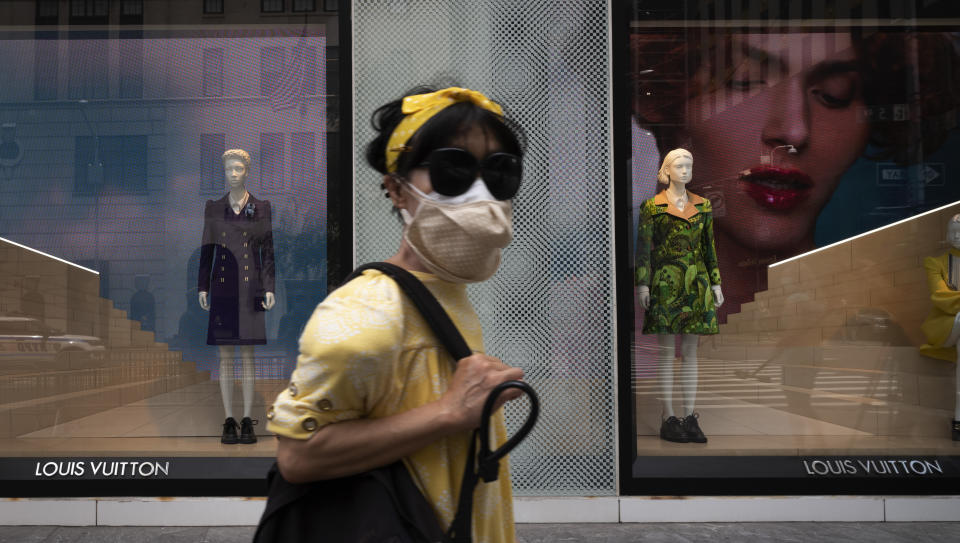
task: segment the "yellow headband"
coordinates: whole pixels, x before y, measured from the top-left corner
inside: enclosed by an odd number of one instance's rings
[[[408,150],[406,144],[419,128],[435,115],[444,109],[455,103],[469,101],[482,108],[502,116],[502,108],[478,91],[456,87],[451,87],[431,93],[408,96],[402,100],[402,112],[406,115],[397,126],[391,135],[386,148],[386,167],[388,172],[392,173],[396,171],[399,158],[401,152]]]

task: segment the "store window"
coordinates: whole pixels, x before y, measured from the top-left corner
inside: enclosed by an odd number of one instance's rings
[[[633,293],[619,303],[635,309],[627,319],[630,401],[625,413],[631,429],[629,462],[621,466],[631,492],[724,487],[718,480],[742,478],[753,481],[739,489],[810,491],[822,479],[893,480],[884,489],[960,474],[952,460],[960,430],[950,422],[958,418],[955,346],[944,346],[956,312],[940,298],[960,296],[947,269],[946,290],[931,296],[933,269],[953,259],[948,225],[960,210],[960,185],[949,180],[959,166],[960,46],[953,20],[938,19],[945,2],[929,2],[925,11],[898,3],[874,2],[777,12],[776,4],[757,1],[726,12],[723,3],[675,6],[646,2],[633,3],[625,58],[629,58],[628,128],[621,133],[630,140],[631,163],[625,245]],[[693,166],[689,181],[682,168]]]
[[[74,23],[99,21],[98,26],[37,32],[36,18],[50,8],[45,2],[13,13],[0,39],[0,61],[8,74],[0,100],[0,263],[0,489],[13,495],[50,492],[32,483],[52,481],[68,484],[91,478],[119,484],[108,491],[136,495],[153,483],[202,479],[205,493],[255,494],[274,454],[276,441],[266,431],[267,407],[287,384],[296,359],[298,335],[316,304],[326,296],[329,270],[349,271],[351,260],[338,261],[351,232],[346,205],[328,212],[327,195],[342,193],[334,149],[342,133],[329,127],[330,102],[344,103],[325,51],[338,45],[338,16],[321,13],[263,19],[258,2],[235,6],[236,25],[204,17],[196,0],[163,2],[70,1],[64,9]],[[147,31],[127,26],[137,19],[167,23]],[[225,170],[240,165],[246,176],[231,185]],[[223,433],[228,416],[235,419],[236,443]],[[151,491],[163,496],[189,491],[174,485]],[[248,417],[257,439],[237,427]]]
[[[282,13],[284,10],[284,6],[285,0],[261,0],[261,11],[264,13]]]

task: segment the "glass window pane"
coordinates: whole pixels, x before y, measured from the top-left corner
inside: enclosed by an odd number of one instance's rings
[[[297,12],[308,12],[315,11],[316,7],[316,0],[292,0],[292,11]]]
[[[92,39],[88,40],[74,40],[68,41],[70,63],[68,89],[68,98],[75,99],[99,99],[108,97],[109,83],[109,64],[108,60],[109,42],[105,39]]]
[[[847,22],[828,31],[783,31],[826,15],[815,6],[753,32],[760,10],[743,21],[721,10],[636,10],[629,35],[631,111],[623,112],[632,137],[630,200],[621,204],[630,217],[632,234],[630,260],[639,304],[630,324],[635,417],[636,474],[671,466],[683,472],[684,455],[790,457],[798,476],[815,476],[824,469],[877,476],[863,456],[943,454],[954,446],[950,433],[956,397],[954,377],[929,372],[938,360],[955,363],[955,349],[942,349],[956,312],[944,312],[941,338],[929,334],[940,296],[956,296],[956,287],[931,292],[928,273],[943,274],[945,286],[950,280],[949,220],[959,211],[960,185],[946,182],[946,172],[960,166],[960,131],[953,121],[941,126],[934,118],[956,115],[960,101],[956,76],[960,61],[957,37],[936,31],[902,32],[916,24],[933,24],[937,19],[899,19],[900,13],[875,14],[891,25],[864,29],[863,13],[843,7],[831,15]],[[692,155],[692,178],[685,182],[671,165],[684,163],[679,147]],[[825,458],[808,470],[799,458]],[[716,475],[722,477],[750,476],[744,471]]]
[[[141,39],[128,39],[119,41],[119,98],[142,98],[144,76],[143,43]]]
[[[121,7],[121,15],[143,15],[143,0],[122,0]]]
[[[56,19],[60,12],[60,0],[37,0],[37,19]]]
[[[265,13],[280,12],[284,12],[284,0],[261,0],[261,11]]]
[[[272,94],[280,87],[283,71],[286,61],[286,49],[283,47],[260,47],[260,95],[265,96]]]
[[[224,92],[223,88],[224,52],[222,48],[205,48],[203,52],[203,96],[223,96]]]
[[[201,191],[212,193],[221,192],[224,188],[224,172],[222,160],[222,155],[225,150],[225,134],[220,133],[216,134],[200,134],[200,165]]]
[[[43,39],[35,41],[34,72],[34,100],[53,100],[57,99],[58,85],[59,49],[60,41]]]
[[[285,135],[277,133],[260,133],[261,173],[261,185],[263,190],[270,192],[284,189],[284,145]]]
[[[204,13],[211,14],[219,14],[223,13],[223,0],[204,0]]]
[[[323,75],[328,47],[336,45],[336,16],[297,25],[296,35],[275,31],[276,16],[262,14],[260,2],[231,2],[232,23],[203,11],[224,11],[223,1],[192,2],[193,8],[171,12],[167,2],[60,0],[59,5],[71,32],[37,28],[56,15],[55,3],[42,2],[25,11],[16,9],[0,48],[0,64],[7,75],[0,97],[0,188],[0,412],[8,413],[23,401],[34,410],[9,425],[0,420],[0,474],[11,473],[8,463],[18,456],[83,458],[89,477],[92,463],[123,450],[125,457],[158,459],[174,470],[194,461],[223,467],[216,459],[227,453],[236,456],[229,479],[260,480],[276,443],[266,428],[268,403],[287,386],[296,360],[300,330],[327,290],[327,182],[338,182],[329,148],[339,134],[326,132],[330,89]],[[242,312],[246,327],[229,333],[254,343],[253,365],[219,353],[220,327],[228,313],[239,319],[217,285],[230,277],[249,278]],[[234,215],[221,157],[226,149],[243,149],[250,157],[241,186],[249,201]],[[227,415],[241,420],[246,413],[259,422],[259,445],[228,451],[220,440]],[[271,220],[219,244],[211,239],[231,226],[265,220],[269,208]],[[277,304],[250,317],[268,285],[266,268],[274,270],[268,282]],[[210,294],[211,312],[200,306],[201,286]],[[152,22],[148,32],[129,27],[140,19]],[[254,395],[241,385],[252,376]],[[335,221],[335,233],[352,227]]]

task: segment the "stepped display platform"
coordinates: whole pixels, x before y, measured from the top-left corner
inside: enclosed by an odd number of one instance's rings
[[[700,338],[697,410],[710,441],[706,445],[676,444],[659,441],[660,406],[653,344],[635,344],[635,379],[639,454],[729,454],[733,455],[826,454],[958,454],[960,443],[950,442],[949,427],[955,400],[955,364],[919,355],[918,347],[925,341],[919,328],[931,306],[922,258],[944,253],[947,220],[960,211],[960,203],[956,203],[768,267],[768,290],[756,293],[754,301],[743,305],[739,313],[731,314],[718,335]],[[675,398],[682,398],[679,369],[675,379]]]
[[[9,455],[22,447],[21,439],[39,432],[46,436],[61,436],[73,421],[84,421],[97,416],[106,431],[118,427],[120,418],[102,415],[196,386],[211,386],[210,372],[198,370],[194,362],[183,360],[183,354],[156,340],[153,332],[141,330],[139,322],[131,320],[109,300],[100,297],[99,275],[94,271],[0,238],[0,326],[6,327],[0,333],[0,450]],[[76,440],[63,439],[61,445],[33,441],[30,454],[66,453],[64,447],[87,447]],[[159,428],[157,436],[168,435],[169,431]]]

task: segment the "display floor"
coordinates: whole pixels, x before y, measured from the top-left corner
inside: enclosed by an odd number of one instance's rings
[[[660,386],[655,371],[637,372],[634,382],[637,418],[637,452],[638,456],[661,455],[751,455],[960,454],[960,443],[949,440],[950,412],[897,401],[897,387],[882,375],[855,375],[821,369],[805,388],[784,384],[784,368],[773,364],[758,367],[756,363],[734,363],[718,360],[703,360],[700,367],[695,409],[700,415],[699,424],[710,441],[704,444],[666,442],[658,438],[662,407]],[[683,383],[678,365],[675,381],[674,407],[680,413]]]
[[[142,454],[169,456],[274,456],[276,447],[275,441],[266,430],[265,409],[288,383],[280,380],[259,380],[256,384],[252,418],[260,421],[255,430],[261,439],[255,444],[222,445],[219,440],[224,414],[218,381],[209,381],[191,385],[68,422],[54,425],[9,439],[0,440],[0,456],[88,455],[95,456]],[[234,389],[234,413],[238,419],[242,412],[242,395],[238,385]]]

